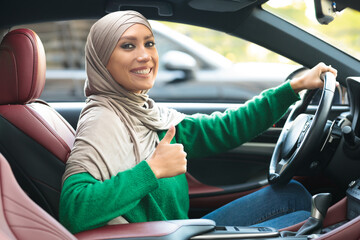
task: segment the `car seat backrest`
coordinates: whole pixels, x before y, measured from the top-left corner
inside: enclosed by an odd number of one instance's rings
[[[36,33],[28,29],[17,29],[8,33],[3,39],[0,45],[0,129],[2,133],[0,137],[0,150],[8,160],[16,178],[20,185],[31,198],[44,209],[56,218],[58,217],[58,208],[61,186],[61,178],[65,168],[65,163],[69,155],[75,139],[75,130],[57,112],[44,101],[38,100],[44,88],[45,83],[46,61],[43,45]]]
[[[57,239],[61,240],[70,239],[75,239],[75,237],[53,218],[30,199],[19,186],[14,177],[8,163],[4,157],[0,153],[0,239],[33,239],[42,240]]]

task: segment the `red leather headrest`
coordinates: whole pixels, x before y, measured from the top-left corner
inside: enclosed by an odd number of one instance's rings
[[[0,104],[23,104],[31,102],[39,97],[43,90],[45,82],[46,64],[45,52],[41,41],[34,31],[27,29],[17,29],[10,32],[5,36],[0,45]]]

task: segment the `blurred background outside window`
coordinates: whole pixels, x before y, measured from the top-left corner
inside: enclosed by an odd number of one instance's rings
[[[229,35],[221,32],[199,27],[175,23],[151,21],[159,54],[159,70],[155,86],[148,94],[156,101],[173,102],[225,102],[242,103],[270,87],[274,87],[285,81],[288,75],[302,66],[282,56],[250,42]],[[77,101],[83,102],[85,100],[83,88],[86,77],[84,49],[89,29],[96,20],[75,20],[19,26],[29,28],[37,32],[44,45],[47,59],[47,79],[42,99],[50,102]],[[318,24],[313,14],[311,0],[272,0],[263,5],[264,9],[285,19],[334,45],[344,51],[350,51],[360,60],[359,26],[354,20],[352,25],[344,25],[341,21],[352,22],[344,18],[350,18],[359,13],[348,10],[350,14],[340,14],[335,21],[326,26]]]

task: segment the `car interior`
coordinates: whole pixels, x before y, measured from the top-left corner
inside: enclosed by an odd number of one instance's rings
[[[161,0],[151,1],[101,0],[63,1],[54,3],[36,0],[1,3],[0,14],[0,210],[0,239],[360,239],[360,154],[359,149],[360,125],[359,121],[360,97],[360,61],[286,21],[262,9],[261,5],[267,1],[230,0]],[[83,104],[48,103],[40,99],[46,80],[46,55],[40,37],[30,29],[10,29],[17,25],[47,21],[90,18],[96,19],[110,12],[129,9],[138,11],[150,19],[192,24],[222,31],[258,44],[287,57],[309,68],[321,61],[336,67],[339,71],[336,79],[330,74],[323,75],[324,88],[320,90],[321,96],[318,105],[311,104],[316,91],[308,91],[304,96],[281,121],[246,145],[217,156],[189,161],[187,177],[190,197],[190,220],[171,220],[106,226],[73,235],[58,222],[58,212],[62,175],[74,141],[77,122]],[[305,221],[284,229],[277,230],[266,227],[219,226],[213,221],[199,218],[206,213],[233,200],[271,184],[284,184],[292,178],[298,180],[313,194],[311,217]],[[233,105],[223,104],[161,103],[187,114],[223,111]],[[349,105],[332,106],[337,81],[347,89]],[[351,8],[360,11],[360,4],[356,1],[336,1],[338,8]],[[321,11],[317,15],[322,23],[329,24],[332,19]],[[328,1],[324,0],[315,0],[316,11]]]

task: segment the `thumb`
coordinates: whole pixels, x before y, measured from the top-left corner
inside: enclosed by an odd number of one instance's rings
[[[160,143],[170,144],[171,141],[175,135],[176,131],[175,127],[173,126],[171,126],[168,130],[166,134],[163,139],[162,139]]]

